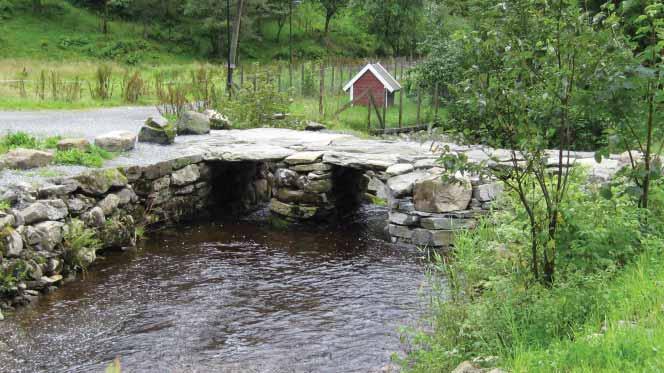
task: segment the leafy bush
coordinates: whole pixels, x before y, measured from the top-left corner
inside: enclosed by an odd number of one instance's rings
[[[556,282],[550,287],[530,281],[528,233],[524,230],[525,216],[519,204],[510,195],[505,198],[506,209],[495,213],[482,222],[476,230],[463,234],[456,239],[454,252],[448,257],[434,255],[428,271],[433,284],[432,319],[433,333],[417,332],[412,335],[414,350],[403,363],[414,367],[414,371],[449,371],[462,361],[492,356],[499,357],[502,361],[491,361],[488,365],[510,365],[518,352],[529,349],[545,349],[561,341],[571,341],[586,328],[588,323],[606,314],[616,299],[611,298],[606,285],[622,274],[623,269],[641,255],[649,255],[662,250],[662,236],[645,229],[640,223],[643,212],[631,197],[617,189],[609,200],[591,187],[582,187],[582,180],[572,182],[569,192],[571,197],[561,210],[562,223],[556,260],[559,269]],[[661,221],[651,217],[650,225],[662,227]]]
[[[293,125],[288,119],[277,120],[274,116],[278,113],[286,113],[289,106],[289,102],[288,93],[279,92],[272,77],[274,75],[268,73],[258,78],[255,87],[250,87],[240,90],[234,99],[225,103],[225,108],[220,110],[227,113],[234,127],[285,127]]]

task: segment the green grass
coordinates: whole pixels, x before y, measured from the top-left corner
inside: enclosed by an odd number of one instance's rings
[[[664,224],[660,213],[664,188],[659,182],[653,189],[653,210],[649,212],[639,209],[635,201],[622,192],[629,184],[616,186],[612,200],[603,198],[575,177],[569,191],[570,199],[561,206],[561,216],[566,217],[559,230],[556,281],[550,288],[531,280],[527,233],[524,229],[524,216],[513,196],[507,195],[497,210],[472,231],[458,235],[453,252],[444,258],[434,255],[429,267],[431,317],[426,319],[428,328],[408,332],[411,351],[401,362],[408,372],[449,372],[463,361],[479,359],[491,361],[480,365],[486,368],[500,367],[511,372],[659,372],[664,370],[664,239]],[[648,216],[648,225],[644,225],[644,216]]]
[[[140,56],[140,62],[145,64],[160,63],[164,61],[186,63],[191,62],[195,59],[178,45],[142,39],[142,26],[129,22],[112,21],[110,25],[111,35],[103,35],[99,30],[99,19],[95,14],[85,9],[78,8],[65,1],[59,0],[44,0],[45,11],[40,15],[35,15],[29,9],[29,2],[10,1],[14,4],[14,12],[0,23],[0,58],[48,61],[76,61],[103,58],[117,58],[119,62],[127,62],[132,55]]]
[[[609,283],[605,299],[609,306],[607,312],[594,312],[580,332],[576,333],[573,340],[566,340],[555,344],[546,349],[531,348],[524,346],[517,349],[513,358],[508,365],[509,370],[518,372],[664,372],[664,294],[664,260],[660,255],[646,254],[640,257],[617,278]]]
[[[364,106],[357,106],[351,107],[341,113],[335,118],[334,113],[338,112],[349,100],[349,96],[326,97],[324,104],[324,116],[319,115],[319,103],[317,99],[309,98],[296,98],[290,108],[291,114],[326,124],[332,129],[347,130],[367,133],[368,124],[368,108]],[[402,126],[407,127],[417,125],[417,103],[415,99],[404,97],[404,105],[402,117]],[[399,123],[398,93],[395,105],[387,109],[386,118],[386,128],[397,128]],[[420,111],[420,124],[430,124],[434,118],[434,110],[428,102],[423,102]],[[375,112],[372,108],[371,115],[371,128],[379,128],[379,122]],[[442,123],[446,117],[445,108],[439,108],[439,119]]]
[[[109,160],[113,158],[113,154],[94,145],[91,145],[87,151],[82,151],[78,149],[73,149],[65,151],[56,151],[53,163],[67,165],[79,165],[96,168],[102,167],[105,160]]]
[[[102,167],[105,160],[109,160],[114,158],[115,154],[104,150],[94,145],[90,145],[88,149],[84,151],[76,149],[68,150],[64,151],[60,150],[56,150],[57,143],[62,139],[60,136],[55,136],[43,138],[39,138],[24,132],[12,132],[0,137],[0,155],[17,148],[49,150],[54,151],[54,164],[71,165],[79,165],[97,168]]]

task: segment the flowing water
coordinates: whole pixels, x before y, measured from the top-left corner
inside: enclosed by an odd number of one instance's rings
[[[148,235],[136,250],[112,254],[86,274],[0,322],[0,365],[0,372],[100,372],[118,356],[125,372],[360,372],[375,371],[388,364],[392,353],[401,351],[398,327],[413,324],[421,313],[421,298],[418,294],[424,280],[418,251],[382,242],[385,211],[368,207],[346,224],[330,226],[293,226],[280,230],[258,220],[223,221],[185,226]]]

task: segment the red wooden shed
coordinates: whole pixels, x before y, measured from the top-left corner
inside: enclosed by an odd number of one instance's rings
[[[390,73],[379,63],[368,64],[344,86],[343,90],[350,93],[350,100],[352,101],[357,97],[361,96],[365,91],[370,91],[373,95],[377,106],[382,107],[383,105],[390,106],[394,104],[394,100],[395,92],[399,91],[402,87]],[[368,106],[370,101],[369,95],[367,94],[354,103],[357,104]]]

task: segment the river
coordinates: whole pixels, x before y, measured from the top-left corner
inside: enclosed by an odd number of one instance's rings
[[[376,371],[390,363],[390,355],[401,351],[399,327],[416,323],[421,314],[422,300],[419,294],[425,282],[419,251],[390,244],[382,240],[386,210],[376,207],[365,207],[354,218],[337,225],[295,225],[279,229],[267,223],[261,214],[242,220],[224,220],[182,226],[150,234],[141,241],[137,249],[122,253],[111,253],[87,273],[0,322],[0,351],[0,372],[101,372],[117,356],[125,372],[361,372]]]

